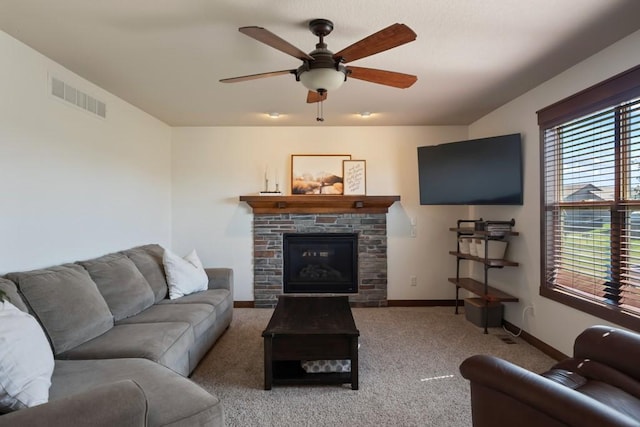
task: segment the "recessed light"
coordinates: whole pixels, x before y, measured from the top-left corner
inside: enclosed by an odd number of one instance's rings
[[[268,115],[270,118],[276,119],[274,118],[278,118],[280,117],[280,113],[276,112],[272,112],[268,113]]]
[[[359,113],[362,118],[367,118],[371,116],[373,114],[370,112],[367,111]]]

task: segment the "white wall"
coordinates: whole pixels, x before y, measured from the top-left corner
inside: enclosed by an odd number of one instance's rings
[[[392,205],[388,217],[388,295],[390,299],[452,299],[455,289],[446,281],[455,271],[455,259],[447,253],[455,244],[455,234],[448,231],[458,216],[466,217],[466,208],[436,207],[419,206],[417,147],[467,138],[467,127],[313,127],[190,128],[174,128],[172,157],[173,179],[173,247],[183,255],[195,247],[206,265],[233,267],[235,275],[235,301],[253,301],[252,230],[252,213],[249,207],[237,199],[242,195],[254,194],[263,189],[263,178],[267,164],[272,184],[277,171],[283,194],[290,194],[290,154],[351,154],[353,159],[366,159],[367,191],[368,195],[401,195],[401,201]],[[413,216],[417,219],[418,234],[416,238],[410,238],[410,220]],[[408,282],[411,275],[418,276],[418,285],[412,288]]]
[[[0,273],[37,268],[96,256],[138,244],[154,242],[169,245],[171,237],[171,216],[170,127],[77,76],[4,33],[0,32],[0,242]],[[49,95],[47,79],[50,73],[106,103],[108,111],[106,121]]]
[[[520,267],[491,273],[491,279],[501,288],[519,297],[521,303],[506,303],[506,319],[514,324],[523,326],[530,333],[550,345],[568,354],[572,354],[572,343],[576,335],[590,325],[607,323],[602,320],[539,296],[540,274],[540,214],[539,201],[540,189],[539,138],[536,111],[608,78],[637,65],[640,57],[640,30],[500,108],[470,126],[469,137],[475,138],[519,132],[523,135],[525,170],[524,178],[525,188],[524,206],[518,207],[476,207],[473,211],[476,217],[482,216],[486,219],[515,219],[520,236],[512,239],[512,245],[509,249],[511,259],[520,263]],[[533,317],[528,312],[523,321],[523,308],[529,305],[534,307]]]

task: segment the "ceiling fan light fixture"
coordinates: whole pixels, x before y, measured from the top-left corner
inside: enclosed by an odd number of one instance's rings
[[[333,68],[315,68],[302,72],[299,76],[300,82],[308,89],[315,92],[324,91],[329,92],[340,88],[346,79],[346,75],[344,71]]]
[[[359,114],[361,118],[367,118],[371,117],[372,113],[368,111],[364,111],[360,113]]]
[[[280,117],[280,113],[278,112],[270,112],[269,114],[268,112],[268,117],[273,118],[271,119],[276,119]]]
[[[395,72],[364,67],[347,67],[343,64],[357,60],[397,47],[415,40],[417,35],[406,24],[395,23],[360,40],[335,53],[329,50],[324,40],[334,29],[333,23],[327,19],[314,19],[309,22],[309,29],[318,39],[315,50],[307,53],[264,28],[256,26],[239,27],[240,32],[254,39],[303,62],[297,69],[292,69],[241,76],[219,80],[225,83],[239,82],[287,74],[291,74],[308,89],[307,103],[316,103],[318,110],[317,120],[322,121],[322,104],[327,98],[327,94],[341,87],[349,76],[356,79],[398,88],[408,88],[416,82],[417,76]]]

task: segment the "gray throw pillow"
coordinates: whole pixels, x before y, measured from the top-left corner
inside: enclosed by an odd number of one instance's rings
[[[104,333],[113,327],[113,317],[104,299],[100,294],[97,287],[85,269],[79,265],[73,264],[65,264],[45,269],[14,273],[10,273],[6,276],[17,284],[18,288],[51,340],[54,350],[54,354],[60,354]]]
[[[132,316],[153,305],[154,301],[154,293],[146,280],[133,262],[122,253],[114,253],[90,260],[77,262],[87,270],[107,303],[116,321]]]

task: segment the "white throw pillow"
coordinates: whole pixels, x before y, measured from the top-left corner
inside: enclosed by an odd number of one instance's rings
[[[36,320],[30,315],[18,309],[9,302],[0,302],[0,414],[48,402],[52,374],[54,369],[54,361],[51,347],[42,329]]]
[[[163,260],[167,281],[169,288],[169,295],[170,299],[176,299],[195,292],[206,290],[208,287],[208,277],[198,256],[195,249],[183,258],[168,250],[164,250]]]

